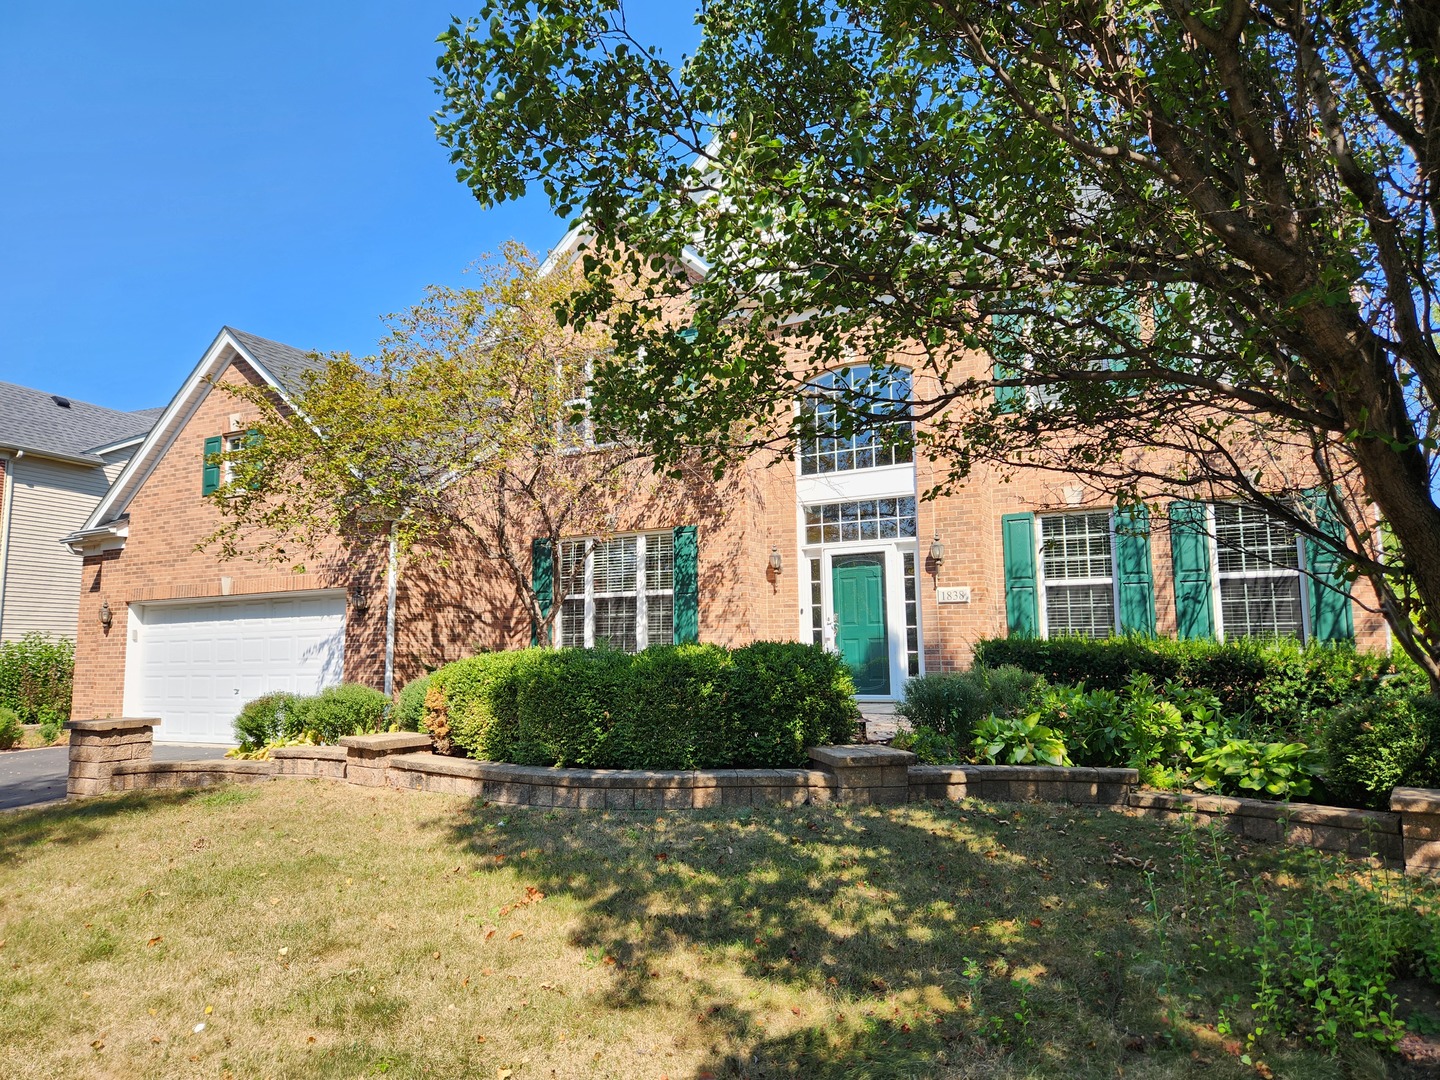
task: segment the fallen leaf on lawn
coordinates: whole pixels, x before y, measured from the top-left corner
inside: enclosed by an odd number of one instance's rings
[[[288,947],[281,947],[278,951],[279,955],[282,956],[288,955]]]
[[[152,1044],[161,1044],[163,1040],[157,1036],[153,1036],[151,1039]]]
[[[207,1015],[213,1014],[213,1005],[206,1005],[203,1012]]]
[[[482,1035],[477,1035],[476,1039],[478,1043],[484,1044],[487,1040],[486,1036]]]
[[[441,955],[440,951],[436,950],[433,954],[433,959],[440,960]]]
[[[668,854],[664,852],[660,852],[655,855],[655,858],[657,861],[664,862],[668,860]]]
[[[509,940],[515,940],[524,937],[524,931],[516,931],[509,935]]]
[[[99,1039],[92,1041],[91,1045],[93,1049],[99,1050],[104,1048],[104,1044],[103,1040]]]
[[[147,947],[152,947],[164,940],[162,936],[157,935],[149,939],[147,943]]]
[[[499,1067],[496,1074],[497,1080],[509,1080],[509,1078],[513,1076],[513,1069],[506,1067]]]
[[[801,1015],[802,1011],[799,1007],[792,1006],[791,1010],[794,1015]]]
[[[153,1017],[158,1016],[158,1010],[154,1008],[150,1008],[148,1011],[149,1015]]]
[[[488,968],[482,968],[481,972],[482,976],[489,976],[493,974],[493,969],[486,967]]]
[[[486,940],[490,939],[496,932],[496,928],[492,926],[485,929],[484,938]]]
[[[1033,928],[1041,928],[1043,924],[1042,920],[1038,918],[1033,918],[1029,921],[1029,925]]]
[[[307,1044],[312,1044],[316,1042],[316,1037],[312,1035],[313,1036],[308,1036],[306,1040]]]

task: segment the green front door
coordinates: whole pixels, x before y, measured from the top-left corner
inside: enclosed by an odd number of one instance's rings
[[[884,554],[837,555],[832,558],[832,575],[836,646],[853,673],[857,693],[863,695],[887,695],[890,691],[890,663],[885,612]]]

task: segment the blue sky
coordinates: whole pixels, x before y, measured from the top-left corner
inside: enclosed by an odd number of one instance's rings
[[[361,0],[238,4],[51,2],[0,6],[0,378],[119,409],[164,405],[224,323],[304,348],[370,351],[382,330],[378,317],[415,301],[429,282],[459,283],[466,265],[513,237],[542,252],[565,231],[540,195],[486,212],[457,180],[432,127],[435,38],[453,14],[472,15],[479,0]],[[688,3],[630,0],[631,19],[674,56],[696,38]]]

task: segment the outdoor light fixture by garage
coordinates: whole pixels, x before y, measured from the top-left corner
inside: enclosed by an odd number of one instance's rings
[[[934,564],[938,565],[943,563],[945,555],[945,547],[937,532],[930,546],[929,553],[930,558]]]
[[[368,609],[369,603],[369,599],[367,593],[361,588],[357,586],[351,590],[349,599],[352,607],[356,610],[362,612]]]
[[[772,546],[768,561],[770,569],[778,576],[783,570],[783,558],[777,546]]]
[[[99,620],[103,629],[107,631],[113,626],[113,613],[108,603],[108,600],[102,600],[102,604],[99,610]]]

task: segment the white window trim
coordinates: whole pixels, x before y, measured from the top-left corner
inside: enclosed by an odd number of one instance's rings
[[[1227,641],[1221,589],[1222,580],[1255,580],[1267,578],[1293,577],[1297,579],[1301,625],[1301,645],[1310,642],[1312,638],[1310,607],[1306,593],[1305,552],[1303,536],[1297,531],[1295,537],[1297,568],[1278,567],[1265,570],[1221,573],[1219,566],[1219,546],[1215,512],[1217,503],[1206,503],[1206,523],[1211,575],[1211,606],[1217,641]]]
[[[583,594],[562,593],[559,616],[561,623],[559,630],[560,641],[564,642],[564,604],[572,599],[583,598],[583,647],[595,648],[595,623],[597,595],[594,588],[594,556],[597,547],[602,541],[636,539],[636,583],[634,596],[636,600],[635,632],[637,653],[649,646],[648,608],[650,596],[670,596],[672,606],[672,624],[674,599],[673,574],[671,588],[647,589],[649,566],[647,556],[650,539],[668,534],[665,529],[643,533],[629,533],[603,537],[567,538],[561,541],[561,557],[556,560],[556,571],[563,581],[564,545],[584,544]],[[601,599],[627,597],[628,593],[608,592],[597,596]]]
[[[796,438],[793,454],[796,479],[801,482],[824,482],[828,479],[865,474],[882,469],[897,470],[908,468],[913,472],[915,448],[912,442],[910,462],[889,462],[867,466],[821,472],[805,472],[804,440]],[[913,387],[914,373],[911,368],[898,364],[892,365],[897,372],[904,372],[907,384],[905,398],[892,400],[910,402],[913,398]],[[857,362],[830,368],[818,374],[816,379],[835,374],[842,370],[865,367],[873,371],[875,364]],[[808,389],[805,396],[828,395],[832,397],[839,396],[835,390],[819,387],[807,380]],[[803,397],[792,404],[792,415],[798,416],[803,411],[804,403]],[[913,421],[910,425],[913,441],[914,427]]]
[[[1103,511],[1078,509],[1035,514],[1035,553],[1038,617],[1040,637],[1046,640],[1050,637],[1048,614],[1048,589],[1050,582],[1045,573],[1043,518],[1073,515],[1094,515]],[[1115,518],[1115,514],[1112,509],[1106,516],[1110,539],[1110,572],[1108,583],[1111,587],[1112,613],[1109,635],[1119,633],[1119,615],[1120,605]],[[1105,578],[1093,577],[1089,578],[1056,578],[1055,585],[1098,585],[1107,583]]]

